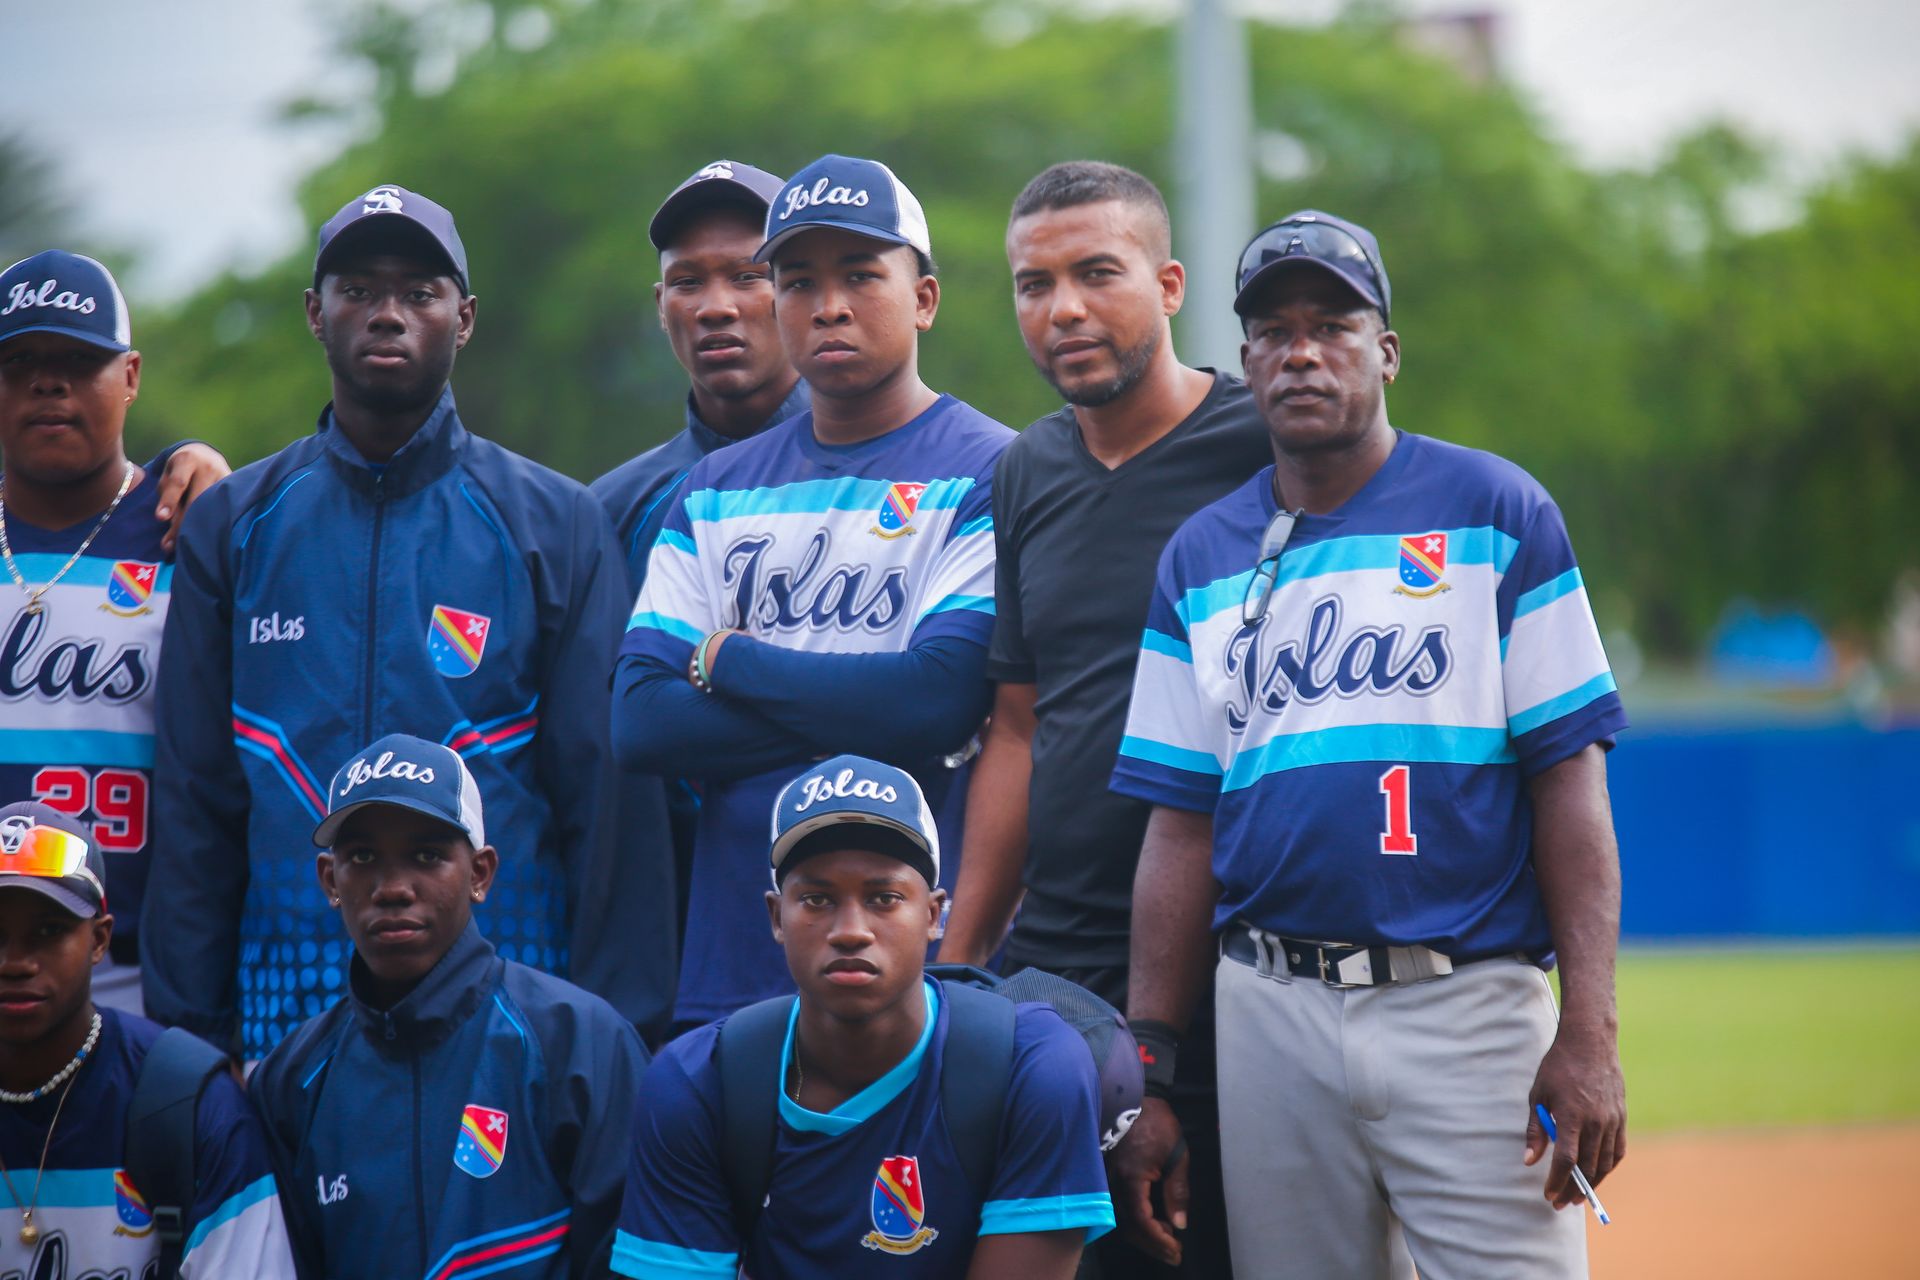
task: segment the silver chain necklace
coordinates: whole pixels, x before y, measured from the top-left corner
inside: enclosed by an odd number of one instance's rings
[[[24,1092],[0,1090],[0,1102],[15,1104],[30,1103],[48,1095],[72,1077],[96,1047],[102,1028],[102,1018],[97,1009],[93,1014],[88,1035],[74,1058],[60,1071],[38,1088]]]
[[[16,562],[7,537],[4,494],[0,492],[0,559],[4,559],[5,567],[16,585],[27,594],[26,614],[30,616],[44,612],[42,598],[81,558],[112,517],[131,486],[137,468],[127,460],[118,491],[104,514],[62,567],[38,588],[30,587]]]

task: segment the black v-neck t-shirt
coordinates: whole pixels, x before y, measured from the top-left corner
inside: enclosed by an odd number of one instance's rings
[[[1010,948],[1011,959],[1041,967],[1126,965],[1133,879],[1150,806],[1108,790],[1126,718],[1136,658],[1161,551],[1181,523],[1273,461],[1267,430],[1243,381],[1217,372],[1213,387],[1193,412],[1167,435],[1114,469],[1089,453],[1070,406],[1032,423],[1002,457],[995,474],[996,618],[987,673],[998,682],[1037,685],[1025,899]]]

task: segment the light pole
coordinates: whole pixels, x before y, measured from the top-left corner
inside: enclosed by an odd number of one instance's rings
[[[1233,274],[1239,249],[1257,228],[1250,81],[1243,27],[1224,0],[1187,0],[1177,39],[1175,152],[1173,168],[1176,176],[1175,250],[1188,272],[1186,302],[1176,322],[1177,343],[1184,362],[1238,372],[1241,334],[1231,307]]]

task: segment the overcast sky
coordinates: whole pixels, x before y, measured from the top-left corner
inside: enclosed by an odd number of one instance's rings
[[[309,235],[292,198],[297,181],[342,142],[339,131],[277,124],[279,106],[301,95],[340,96],[356,87],[329,58],[322,0],[0,0],[7,72],[0,79],[0,128],[23,135],[56,160],[59,187],[76,211],[75,245],[108,243],[139,254],[130,290],[150,296],[177,296],[222,268],[261,266]],[[1920,122],[1920,1],[1906,0],[1409,0],[1405,7],[1421,13],[1489,9],[1503,14],[1504,70],[1537,101],[1551,127],[1593,162],[1644,163],[1669,138],[1715,115],[1730,118],[1789,147],[1809,170],[1849,149],[1888,150]],[[1340,9],[1340,0],[1243,0],[1242,10],[1301,20],[1321,20]],[[1170,0],[1089,0],[1107,8],[1138,3],[1171,9]]]

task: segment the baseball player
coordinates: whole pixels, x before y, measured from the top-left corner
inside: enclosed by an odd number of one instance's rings
[[[1336,217],[1304,210],[1264,230],[1243,252],[1238,277],[1247,379],[1272,436],[1275,464],[1183,524],[1162,556],[1113,787],[1154,804],[1136,881],[1129,1013],[1137,1035],[1164,1075],[1217,942],[1218,1056],[1226,1195],[1235,1270],[1264,1277],[1407,1277],[1406,1248],[1424,1280],[1585,1275],[1584,1231],[1569,1173],[1574,1160],[1597,1184],[1624,1153],[1624,1105],[1612,980],[1620,878],[1606,795],[1604,752],[1626,724],[1559,510],[1540,486],[1510,462],[1390,427],[1384,392],[1401,367],[1387,275],[1372,234]],[[1134,1133],[1150,1166],[1178,1137],[1168,1104],[1149,1097]],[[1124,1216],[1150,1217],[1144,1177],[1118,1192]],[[1533,1103],[1557,1116],[1559,1141],[1548,1164]],[[1558,1018],[1544,970],[1558,957],[1565,1005]]]
[[[1173,259],[1167,207],[1155,185],[1130,169],[1096,162],[1068,162],[1038,174],[1014,202],[1006,239],[1017,315],[1029,355],[1068,405],[1023,430],[995,473],[996,617],[988,671],[996,682],[994,712],[970,790],[965,867],[940,959],[982,965],[993,954],[1019,905],[1006,963],[1054,971],[1124,1007],[1134,869],[1150,806],[1107,787],[1122,735],[1139,641],[1159,553],[1182,520],[1235,488],[1272,459],[1266,429],[1241,379],[1179,363],[1169,324],[1184,299],[1184,269]],[[1192,1213],[1176,1249],[1184,1274],[1218,1280],[1230,1274],[1220,1187],[1209,993],[1181,1058],[1180,1109],[1192,1159],[1168,1185],[1176,1210]],[[1164,1272],[1117,1233],[1095,1249],[1108,1279]],[[1158,1237],[1147,1243],[1164,1258],[1174,1255]],[[1182,1202],[1188,1167],[1198,1186]]]
[[[916,199],[884,164],[829,154],[792,177],[771,204],[759,260],[772,263],[779,333],[788,358],[812,389],[812,410],[700,461],[689,475],[658,539],[615,674],[614,742],[630,767],[696,778],[705,784],[675,1020],[696,1026],[750,1002],[792,990],[755,903],[766,814],[779,787],[810,760],[847,750],[913,768],[938,811],[959,774],[942,760],[966,745],[986,713],[985,651],[993,610],[992,467],[1013,433],[960,401],[931,391],[917,375],[918,336],[933,325],[939,299],[925,217]]]
[[[228,469],[219,454],[200,444],[175,445],[141,467],[125,456],[123,425],[140,386],[141,354],[132,348],[129,311],[114,278],[99,261],[69,252],[49,249],[0,271],[0,560],[5,560],[0,598],[0,803],[38,799],[84,823],[112,865],[119,925],[92,986],[98,1002],[139,1013],[138,922],[148,869],[155,680],[171,584],[173,531],[184,508]]]
[[[447,381],[477,315],[464,248],[449,211],[410,190],[382,184],[351,200],[321,228],[306,316],[327,357],[334,395],[313,433],[220,483],[192,510],[183,534],[159,690],[155,867],[146,916],[169,926],[142,936],[146,1000],[158,1019],[183,1026],[255,1059],[345,991],[347,937],[307,890],[310,860],[300,849],[326,804],[325,779],[312,762],[340,760],[384,733],[405,730],[458,749],[486,793],[502,841],[498,887],[478,912],[506,958],[572,977],[642,1027],[664,1024],[671,958],[670,856],[663,811],[608,803],[614,772],[606,737],[606,677],[624,608],[624,584],[606,515],[581,486],[466,430]]]
[[[502,959],[472,916],[494,887],[498,866],[476,780],[457,751],[398,733],[359,750],[333,777],[326,817],[312,833],[320,885],[354,946],[344,998],[281,1042],[250,1080],[287,1193],[287,1219],[303,1275],[345,1278],[416,1273],[439,1280],[509,1271],[516,1277],[583,1280],[605,1276],[624,1178],[626,1134],[646,1054],[632,1028],[605,1002],[560,979]]]
[[[924,977],[924,956],[941,917],[940,840],[925,798],[911,774],[875,761],[842,755],[792,778],[773,806],[772,892],[763,894],[775,937],[798,989],[777,1066],[765,1079],[780,1094],[767,1185],[750,1223],[738,1216],[723,1126],[720,1022],[668,1044],[642,1084],[614,1270],[641,1280],[729,1280],[737,1274],[807,1280],[896,1277],[1063,1280],[1073,1276],[1085,1241],[1111,1229],[1113,1218],[1100,1162],[1096,1072],[1084,1042],[1049,1006],[1019,1004],[1012,1028],[1012,1064],[989,1173],[977,1184],[956,1154],[943,1078],[968,1047],[950,1032],[959,995]]]
[[[660,280],[653,285],[657,314],[670,346],[691,380],[683,431],[619,466],[590,486],[612,519],[636,596],[643,584],[651,548],[692,466],[708,454],[807,410],[808,392],[784,354],[774,320],[771,266],[754,258],[763,239],[766,210],[784,180],[747,164],[721,159],[703,166],[672,192],[653,215],[647,232],[659,259]],[[683,933],[699,804],[693,785],[675,774],[664,783],[675,850],[676,917]],[[627,789],[656,785],[631,774],[622,785]]]
[[[161,1274],[163,1207],[181,1210],[175,1258],[183,1280],[293,1280],[295,1268],[262,1129],[236,1082],[216,1068],[191,1106],[190,1203],[167,1205],[151,1179],[144,1188],[131,1176],[130,1107],[162,1030],[143,1018],[97,1003],[90,990],[95,965],[108,949],[117,918],[108,911],[112,872],[92,829],[44,804],[28,801],[0,807],[0,1198],[0,1275],[56,1280],[74,1277],[154,1277]],[[159,1139],[158,1147],[177,1160],[181,1154]]]
[[[702,167],[676,188],[653,214],[647,234],[659,258],[660,279],[652,286],[660,325],[690,381],[684,430],[597,479],[590,488],[612,518],[636,595],[644,581],[650,550],[691,467],[705,456],[807,410],[808,392],[784,354],[774,320],[770,265],[754,257],[763,239],[767,207],[784,183],[781,178],[749,165],[721,158]]]

